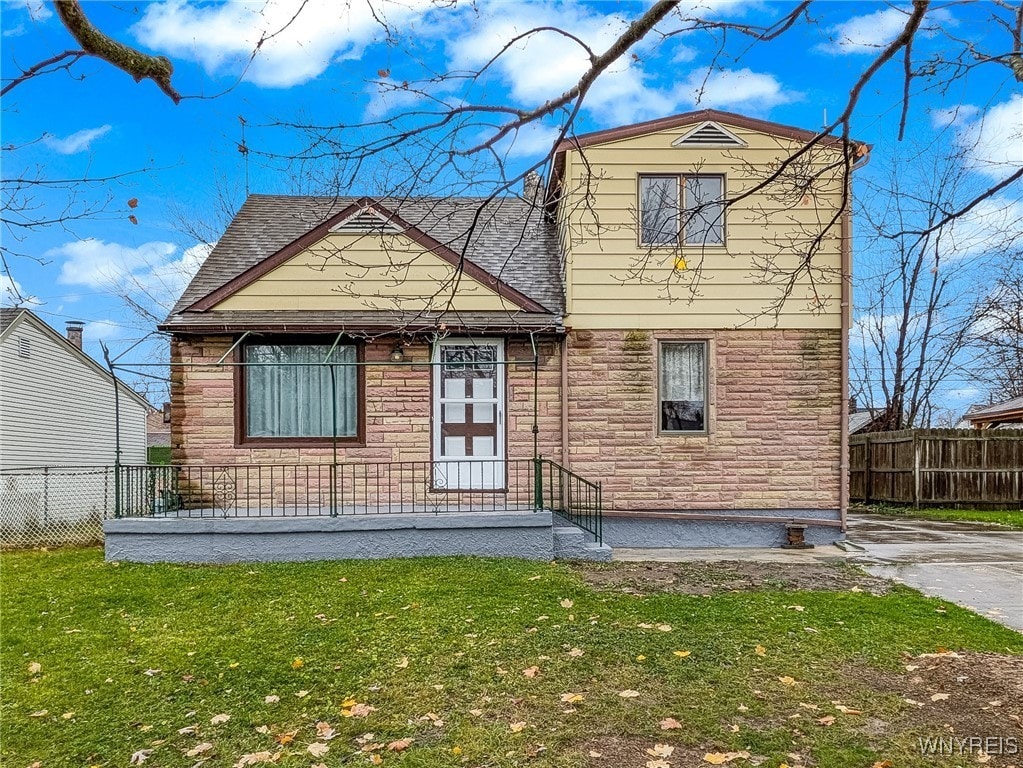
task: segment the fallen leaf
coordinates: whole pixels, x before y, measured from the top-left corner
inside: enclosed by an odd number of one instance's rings
[[[948,700],[950,698],[950,694],[944,693],[934,693],[929,699],[933,702]]]
[[[653,748],[648,748],[644,751],[650,755],[656,757],[662,757],[666,758],[671,756],[674,751],[674,747],[666,744],[655,744]]]
[[[400,752],[408,748],[413,742],[413,738],[405,738],[393,741],[387,744],[387,749],[391,751]],[[454,754],[460,754],[461,748],[456,747],[452,749],[452,753],[458,748],[458,751]]]
[[[130,765],[142,765],[149,757],[153,751],[152,749],[142,749],[133,753],[130,757]]]
[[[796,680],[790,676],[779,676],[777,679],[783,684],[788,686],[792,686],[796,684]]]
[[[69,720],[73,718],[75,714],[75,712],[74,711],[70,711],[62,714],[62,719]]]
[[[330,751],[330,746],[321,742],[313,742],[307,746],[307,752],[314,757],[321,757]]]
[[[42,668],[40,662],[30,662],[28,666],[28,673],[34,675],[40,673]]]
[[[671,768],[670,763],[665,760],[661,759],[657,759],[651,760],[645,763],[646,768]]]
[[[832,715],[828,715],[818,719],[817,722],[821,725],[826,727],[830,726],[835,722],[836,718]]]
[[[669,717],[660,721],[659,725],[662,730],[682,729],[682,725],[679,721],[674,718]]]
[[[336,731],[326,722],[321,721],[317,722],[315,727],[318,739],[329,740],[335,738],[337,735]]]
[[[234,764],[234,768],[244,768],[246,766],[274,761],[275,755],[268,751],[260,751],[260,752],[245,754],[240,757],[238,761]]]
[[[736,724],[733,724],[729,725],[729,731],[734,733],[738,733],[740,729],[740,726]]]
[[[44,709],[42,710],[38,710],[28,715],[30,717],[37,718],[44,717],[48,714],[48,710]]]
[[[569,656],[575,658],[580,657],[584,655],[584,651],[578,648],[572,648],[568,653]]]
[[[529,579],[526,580],[533,581],[538,580],[543,577],[539,574],[527,578]]]
[[[668,624],[657,624],[656,629],[662,632],[668,632],[672,631],[672,626]]]
[[[602,753],[598,751],[594,750],[590,750],[588,753],[588,756],[594,758],[600,758],[602,757]]]
[[[523,675],[527,678],[531,679],[536,677],[540,670],[538,666],[533,666],[523,670]]]
[[[304,660],[300,657],[296,657],[291,664],[291,667],[296,670],[302,668],[304,665]]]
[[[560,600],[560,605],[564,608],[569,608],[573,607],[574,603],[571,599],[566,599]]]
[[[638,691],[629,689],[618,692],[618,696],[624,698],[636,698],[641,695]]]
[[[400,669],[404,669],[408,667],[409,663],[409,659],[407,656],[403,656],[396,665],[396,668]]]
[[[516,733],[521,732],[525,728],[526,724],[524,721],[518,721],[510,724],[510,728],[511,732]]]
[[[231,662],[233,663],[229,663],[228,668],[231,669],[236,669],[240,666],[240,662]]]
[[[217,714],[211,718],[211,724],[216,725],[220,724],[225,723],[231,719],[231,715],[227,714]]]
[[[383,760],[379,755],[374,753],[370,755],[370,762],[374,765],[378,765],[382,764]]]
[[[197,726],[191,725],[178,729],[177,733],[181,735],[189,735],[194,734],[197,730]]]
[[[715,753],[709,753],[705,754],[704,759],[706,762],[717,765],[725,764],[741,758],[746,759],[750,757],[749,751],[739,751],[741,752]]]
[[[691,651],[687,650],[677,650],[673,652],[673,655],[679,658],[686,658],[691,655]]]
[[[276,695],[267,695],[264,699],[264,703],[268,704],[272,704],[280,702],[280,697]]]
[[[191,749],[185,752],[186,757],[195,757],[214,748],[213,743],[205,742],[197,745]]]
[[[788,605],[790,606],[785,606],[789,609],[794,610],[798,612],[802,612],[805,611],[805,607],[800,605]]]
[[[342,710],[342,716],[347,717],[351,717],[364,718],[369,716],[377,708],[365,703],[356,703],[350,708]]]
[[[560,700],[564,703],[576,703],[584,700],[585,697],[581,694],[575,693],[565,693],[560,695]]]
[[[278,734],[274,738],[275,742],[282,745],[287,745],[293,742],[298,732],[297,730]]]
[[[850,708],[840,704],[835,705],[836,710],[843,714],[856,715],[861,715],[863,714],[861,710]]]
[[[755,648],[756,655],[763,657],[767,656],[766,648],[762,645],[757,645]]]

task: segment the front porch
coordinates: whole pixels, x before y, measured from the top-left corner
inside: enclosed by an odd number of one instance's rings
[[[107,560],[225,563],[229,562],[460,555],[521,557],[542,560],[561,558],[608,560],[611,552],[602,542],[602,502],[600,485],[591,483],[549,460],[540,458],[502,461],[398,462],[311,464],[121,466],[115,470],[115,515],[104,523]]]

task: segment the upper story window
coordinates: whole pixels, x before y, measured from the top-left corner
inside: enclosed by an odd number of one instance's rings
[[[696,174],[688,175],[640,175],[639,183],[640,244],[651,246],[671,246],[679,244],[687,246],[724,246],[724,176]]]

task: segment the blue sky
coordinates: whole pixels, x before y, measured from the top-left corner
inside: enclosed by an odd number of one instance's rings
[[[178,1],[125,4],[86,2],[83,7],[98,27],[142,49],[166,55],[175,63],[174,86],[188,98],[176,106],[150,82],[137,83],[100,61],[83,60],[70,69],[20,84],[3,99],[3,134],[4,178],[24,173],[49,179],[124,176],[78,191],[75,205],[105,205],[105,213],[67,225],[3,231],[10,276],[46,320],[60,329],[67,318],[87,321],[87,351],[96,355],[100,338],[121,349],[143,334],[142,327],[116,295],[118,285],[145,290],[166,304],[180,288],[182,277],[206,253],[176,222],[188,215],[217,226],[215,197],[225,193],[237,206],[244,197],[246,164],[238,149],[242,116],[246,122],[249,187],[252,192],[291,192],[315,189],[315,181],[294,178],[295,166],[269,156],[292,154],[303,146],[301,134],[274,125],[281,122],[348,124],[384,117],[418,103],[401,94],[383,99],[376,83],[419,79],[432,73],[479,68],[509,36],[541,23],[560,26],[601,51],[645,5],[625,3],[490,2],[439,9],[422,0],[375,4],[391,26],[390,40],[358,0],[344,17],[337,2],[310,0],[298,17],[248,61],[259,35],[286,26],[298,3],[242,2],[190,4]],[[597,83],[576,125],[577,133],[709,106],[813,129],[840,113],[854,79],[906,20],[904,5],[862,2],[824,2],[810,8],[814,24],[801,23],[775,43],[749,47],[734,33],[724,55],[714,59],[716,40],[702,32],[646,41]],[[992,64],[977,66],[942,90],[926,79],[914,85],[907,134],[939,148],[969,145],[978,185],[1002,177],[1023,158],[1023,98],[1006,67]],[[574,83],[584,63],[576,46],[559,35],[547,34],[511,51],[473,88],[450,82],[434,87],[437,97],[533,107]],[[22,68],[73,46],[73,42],[45,3],[3,0],[2,74],[5,82]],[[919,60],[959,50],[954,37],[1000,53],[1008,43],[989,19],[993,5],[935,5],[914,50]],[[885,173],[894,148],[900,110],[901,62],[892,62],[865,90],[853,124],[854,136],[876,146],[869,173]],[[780,17],[791,4],[718,0],[695,8],[697,13],[726,21],[761,24]],[[513,168],[523,167],[545,153],[556,131],[557,119],[503,147]],[[60,189],[32,191],[37,217],[54,216],[68,200]],[[1019,202],[1019,187],[1003,193],[989,220],[991,226]],[[378,194],[380,169],[358,176],[351,192]],[[955,397],[964,404],[974,395],[970,382],[957,381]],[[302,168],[315,174],[325,166],[307,163]]]

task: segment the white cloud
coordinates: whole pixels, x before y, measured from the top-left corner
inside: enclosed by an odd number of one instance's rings
[[[773,75],[754,72],[747,68],[737,70],[725,70],[713,72],[706,76],[700,72],[694,72],[680,87],[679,92],[684,101],[702,107],[725,107],[742,108],[749,111],[765,111],[775,106],[796,101],[802,98],[801,93],[785,89]]]
[[[76,132],[64,138],[57,137],[52,134],[45,134],[43,140],[47,147],[60,154],[67,155],[89,150],[92,142],[108,133],[111,129],[111,125],[104,125],[97,128],[85,129]]]
[[[88,322],[83,329],[83,339],[87,339],[90,342],[106,341],[115,340],[124,337],[128,331],[125,327],[111,320],[98,320]]]
[[[366,45],[385,34],[376,17],[384,19],[392,28],[403,29],[430,6],[428,0],[380,0],[371,4],[365,0],[341,3],[330,0],[308,0],[297,14],[300,4],[283,0],[268,0],[256,3],[245,0],[235,0],[213,5],[192,5],[179,0],[169,0],[147,5],[142,18],[131,31],[145,45],[167,55],[200,63],[210,75],[226,71],[238,75],[262,39],[258,54],[245,73],[245,79],[264,87],[289,87],[317,77],[335,60],[358,56]]]
[[[1023,234],[1018,225],[1023,219],[1023,201],[1013,197],[995,196],[982,201],[961,217],[943,227],[941,246],[944,259],[951,262],[978,255],[993,255],[1023,247]]]
[[[211,250],[211,246],[199,244],[182,251],[176,244],[154,241],[134,247],[92,239],[71,242],[47,252],[46,257],[63,259],[58,279],[60,284],[85,286],[93,289],[131,297],[142,305],[150,308],[156,313],[169,310]]]
[[[627,20],[616,14],[603,14],[596,8],[570,4],[512,3],[491,6],[492,11],[467,33],[452,36],[447,46],[454,70],[479,70],[512,39],[540,24],[556,27],[581,39],[594,51],[604,51],[627,27]],[[490,72],[508,86],[512,101],[525,106],[538,105],[574,86],[589,66],[588,54],[578,43],[556,32],[540,32],[514,44],[494,62]],[[622,124],[645,118],[668,114],[676,108],[677,100],[673,94],[649,85],[650,77],[643,71],[643,45],[636,49],[638,58],[624,57],[609,68],[596,82],[586,98],[585,107],[591,114],[600,114],[602,122]]]
[[[1007,101],[997,104],[984,113],[976,107],[967,106],[971,116],[956,123],[957,132],[956,142],[963,151],[970,168],[994,180],[1001,180],[1023,165],[1023,95],[1014,94]]]
[[[887,8],[867,15],[853,17],[842,23],[835,26],[828,30],[830,41],[818,46],[818,50],[835,54],[853,54],[876,53],[894,39],[905,27],[908,17],[907,11],[899,8]]]
[[[930,111],[932,128],[940,129],[952,126],[961,126],[972,120],[977,114],[979,110],[976,106],[967,104],[961,104],[948,108],[944,108],[934,109]]]
[[[18,282],[8,275],[4,274],[0,274],[0,306],[8,307],[23,306],[29,307],[42,304],[33,296],[26,296],[22,287]]]

